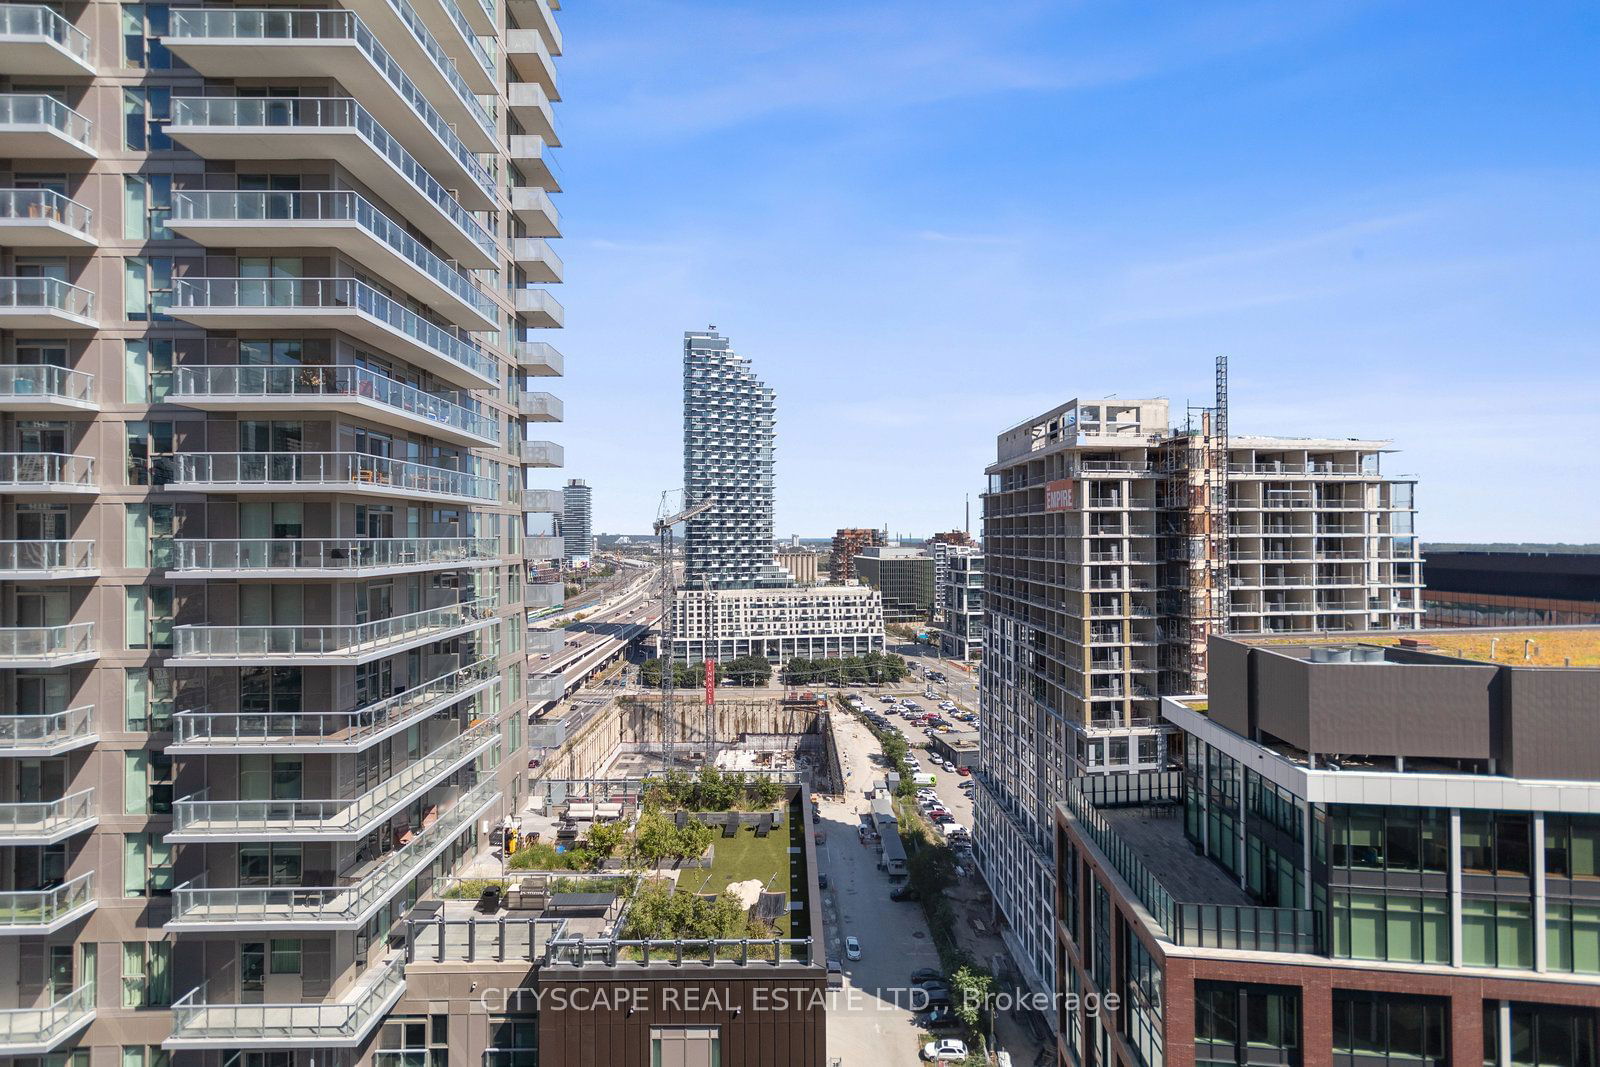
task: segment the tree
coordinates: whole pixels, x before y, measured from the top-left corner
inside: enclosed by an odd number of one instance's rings
[[[994,981],[992,976],[970,965],[963,965],[951,975],[952,1008],[957,1018],[975,1035],[984,1033]]]
[[[607,823],[594,823],[590,828],[585,839],[584,849],[589,855],[590,865],[596,866],[612,856],[625,839],[625,829],[619,821]]]
[[[788,661],[785,668],[785,679],[790,684],[803,684],[809,680],[811,661],[803,657],[795,656]]]
[[[677,827],[672,847],[671,855],[683,860],[695,859],[703,855],[715,838],[715,831],[694,819],[686,819],[682,827]]]
[[[676,826],[671,818],[657,811],[644,813],[639,819],[635,830],[633,852],[648,865],[656,866],[672,855],[678,842]]]
[[[868,680],[868,674],[866,662],[862,657],[848,657],[840,661],[840,674],[843,680],[851,684],[862,684]]]
[[[784,790],[782,784],[774,778],[767,776],[762,776],[753,783],[752,790],[754,804],[761,809],[769,809],[776,805],[783,795]]]
[[[740,656],[722,666],[719,673],[730,684],[748,686],[766,685],[771,679],[772,667],[764,657],[756,656]]]
[[[662,678],[662,665],[660,659],[652,657],[644,661],[640,666],[640,683],[643,687],[654,689],[660,687]]]

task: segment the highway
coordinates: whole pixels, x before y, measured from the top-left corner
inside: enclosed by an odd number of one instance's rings
[[[562,697],[571,696],[602,669],[623,656],[630,644],[647,634],[659,617],[659,611],[653,599],[655,571],[652,567],[621,592],[586,614],[583,620],[565,625],[566,642],[562,649],[530,661],[530,673],[540,680],[558,673],[562,679]],[[546,709],[558,702],[550,699],[543,704]]]

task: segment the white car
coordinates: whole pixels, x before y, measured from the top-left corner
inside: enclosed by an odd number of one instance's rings
[[[859,961],[862,957],[862,949],[859,941],[854,935],[850,935],[845,938],[845,951],[846,959],[852,961]]]
[[[942,1039],[926,1044],[921,1051],[921,1058],[930,1061],[958,1061],[965,1060],[969,1054],[965,1043],[958,1039]]]

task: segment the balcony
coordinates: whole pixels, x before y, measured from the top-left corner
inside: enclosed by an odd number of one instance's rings
[[[495,446],[501,438],[498,420],[367,369],[351,365],[210,365],[175,368],[171,398],[194,408],[225,411],[336,411],[469,447]]]
[[[96,743],[99,739],[93,725],[93,705],[47,714],[0,714],[0,757],[48,757],[58,755]]]
[[[337,1000],[314,1003],[235,1003],[221,998],[234,995],[231,975],[197,987],[172,1005],[172,1033],[163,1043],[164,1049],[264,1049],[276,1051],[298,1047],[353,1048],[361,1044],[404,994],[405,984],[402,957],[396,956],[374,966]]]
[[[319,539],[175,540],[176,559],[167,576],[248,579],[305,578],[309,577],[362,578],[494,565],[498,558],[498,538],[347,538]]]
[[[98,323],[94,316],[94,293],[59,279],[40,277],[0,277],[0,328],[53,330],[70,329],[97,329]]]
[[[12,1056],[37,1055],[46,1054],[89,1025],[95,1018],[95,1001],[93,983],[85,983],[52,1003],[41,1007],[0,1010],[0,1053]]]
[[[175,281],[172,316],[209,328],[234,329],[335,328],[425,369],[465,390],[497,386],[499,369],[495,360],[471,341],[426,320],[371,287],[350,278],[297,279],[289,278],[182,278]]]
[[[38,75],[52,77],[92,77],[96,71],[91,55],[91,45],[89,36],[48,6],[25,4],[0,4],[0,68],[12,75]]]
[[[175,627],[175,654],[167,660],[169,666],[239,666],[300,661],[312,665],[357,665],[423,645],[470,633],[495,623],[493,599],[486,598],[363,623],[292,625],[247,625],[233,626],[183,625]]]
[[[0,668],[48,668],[92,662],[99,658],[94,622],[52,626],[0,627]]]
[[[564,538],[559,536],[541,535],[532,535],[523,538],[522,552],[524,560],[556,560],[561,558],[564,553]]]
[[[0,411],[24,413],[42,413],[98,410],[93,388],[94,378],[92,374],[49,365],[0,365]]]
[[[518,414],[527,421],[553,423],[562,421],[564,417],[564,405],[561,398],[546,392],[520,391],[515,394]]]
[[[497,28],[479,30],[468,19],[457,0],[418,0],[411,10],[411,17],[421,20],[477,93],[494,94],[500,87],[497,64]],[[371,12],[379,3],[406,4],[408,0],[347,0],[350,5],[362,9],[374,23],[382,21]],[[477,0],[462,0],[468,4],[483,8]]]
[[[173,889],[173,913],[167,927],[174,930],[220,932],[359,929],[371,916],[426,871],[433,860],[502,797],[496,783],[491,778],[466,791],[442,816],[416,834],[408,844],[347,875],[348,884],[322,887],[245,887],[209,888],[203,876]]]
[[[0,937],[51,934],[75,922],[95,909],[96,903],[93,891],[93,871],[50,889],[0,891]]]
[[[510,113],[528,133],[538,136],[549,146],[560,146],[560,141],[555,129],[553,109],[550,99],[540,84],[529,82],[512,82],[506,86],[507,102]]]
[[[520,493],[521,510],[526,513],[545,513],[558,514],[564,511],[563,493],[559,490],[531,489],[522,489]]]
[[[519,288],[511,291],[515,311],[524,321],[527,326],[542,328],[560,328],[564,323],[564,309],[545,289]]]
[[[0,804],[0,844],[8,846],[42,846],[56,844],[94,827],[98,821],[93,802],[94,789],[87,789],[54,801],[9,803]]]
[[[523,466],[542,468],[561,468],[564,464],[564,447],[553,442],[521,440],[516,443],[516,453]]]
[[[565,679],[563,674],[556,672],[554,673],[538,673],[530,674],[527,680],[526,692],[530,702],[543,703],[558,701],[565,695]]]
[[[100,572],[94,558],[95,542],[86,540],[30,540],[26,541],[0,541],[0,579],[21,580],[56,580],[97,577]]]
[[[511,135],[508,142],[508,156],[528,184],[540,187],[550,192],[562,192],[554,167],[554,163],[542,138],[536,135]]]
[[[529,282],[543,284],[554,284],[564,281],[564,263],[546,240],[539,238],[519,238],[511,240],[511,258]]]
[[[212,800],[209,789],[177,800],[173,806],[173,828],[165,840],[180,842],[239,841],[356,841],[365,837],[492,746],[498,738],[498,722],[484,721],[440,745],[433,753],[404,766],[362,795],[346,799],[306,800]]]
[[[536,30],[510,29],[505,32],[504,45],[510,69],[519,80],[539,85],[551,101],[561,100],[559,91],[555,64],[544,39]]]
[[[511,189],[511,206],[513,214],[523,223],[527,237],[552,238],[560,237],[559,215],[545,190],[529,186],[516,186]]]
[[[497,265],[494,240],[453,195],[362,106],[349,97],[260,98],[256,97],[182,97],[172,100],[171,136],[204,158],[253,160],[291,158],[331,160],[344,165],[366,186],[466,268],[491,268]]]
[[[482,661],[449,671],[403,692],[350,711],[257,713],[187,710],[178,712],[173,720],[176,739],[168,748],[170,752],[200,754],[294,752],[313,750],[320,752],[359,752],[495,685],[500,680],[494,662]]]
[[[495,330],[500,324],[497,306],[469,275],[447,263],[363,197],[351,191],[316,191],[176,192],[169,228],[208,247],[265,249],[337,248],[368,271],[439,313],[464,330]]]
[[[564,630],[539,630],[529,629],[526,634],[526,647],[529,654],[536,656],[550,656],[560,652],[565,646],[568,637]]]
[[[550,53],[554,55],[561,55],[563,48],[562,33],[555,19],[548,0],[508,0],[508,8],[519,26],[531,27],[539,33]]]
[[[98,245],[91,231],[93,213],[91,209],[55,191],[46,189],[0,189],[0,246],[60,249],[74,251],[90,250]]]
[[[547,342],[517,341],[515,345],[515,355],[518,365],[518,372],[533,377],[563,376],[564,372],[564,355]]]
[[[560,607],[564,602],[564,586],[561,581],[544,583],[531,582],[524,585],[524,605],[530,609],[544,609]]]
[[[492,480],[462,472],[360,453],[195,453],[178,455],[173,487],[198,491],[240,493],[325,493],[367,495],[472,504],[497,501],[496,487]]]
[[[43,93],[0,93],[0,155],[16,158],[94,160],[98,154],[92,145],[93,123],[85,116],[53,97]]]

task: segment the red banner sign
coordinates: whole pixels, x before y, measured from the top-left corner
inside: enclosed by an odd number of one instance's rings
[[[715,681],[716,676],[715,669],[715,661],[708,658],[705,662],[705,673],[704,678],[706,703],[708,708],[714,705]]]
[[[1075,482],[1071,480],[1057,480],[1046,483],[1045,492],[1045,508],[1047,512],[1071,510],[1075,508]]]

